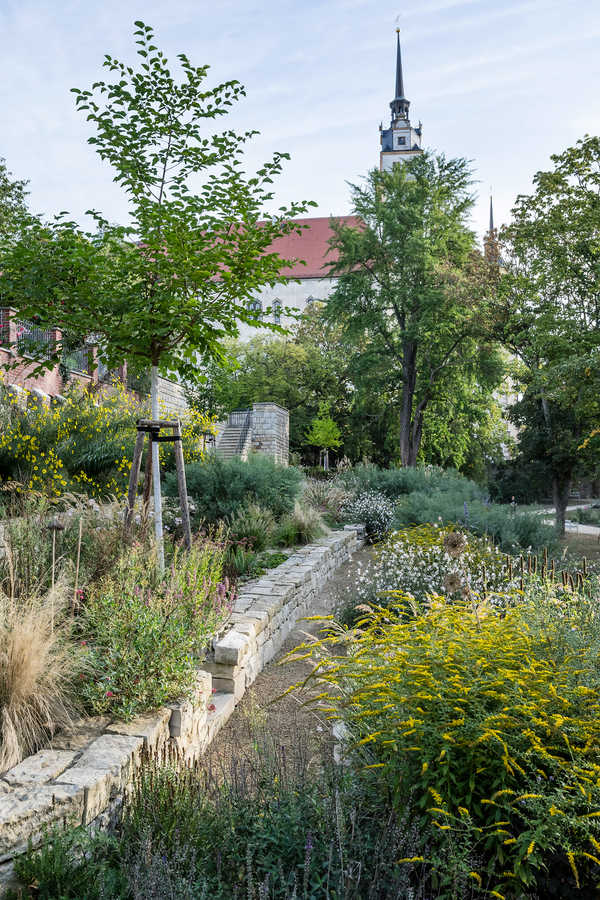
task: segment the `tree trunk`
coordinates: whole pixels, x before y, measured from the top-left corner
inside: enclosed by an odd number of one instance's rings
[[[570,492],[571,484],[571,478],[566,479],[555,476],[553,479],[553,498],[555,510],[557,534],[562,537],[565,533],[565,529],[566,509]]]
[[[160,476],[159,445],[158,441],[152,441],[152,475],[154,499],[154,523],[158,565],[159,571],[164,573],[164,548],[162,514],[162,506]],[[151,369],[151,405],[152,419],[156,421],[159,417],[158,400],[158,368],[154,364]]]
[[[413,429],[412,424],[414,396],[416,381],[416,345],[412,342],[405,342],[403,349],[403,379],[400,420],[400,455],[402,467],[414,467],[416,463],[416,454],[414,450]]]

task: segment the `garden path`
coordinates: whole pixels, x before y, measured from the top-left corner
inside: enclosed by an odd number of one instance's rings
[[[280,696],[291,686],[305,678],[311,670],[310,663],[306,660],[281,663],[288,653],[306,640],[307,633],[316,635],[322,625],[316,621],[307,622],[301,619],[297,622],[280,651],[258,676],[255,682],[240,701],[234,713],[212,743],[207,753],[207,761],[211,767],[216,766],[228,769],[230,762],[246,755],[245,751],[256,747],[257,735],[262,735],[287,748],[297,745],[301,732],[310,734],[330,732],[330,726],[313,705],[304,703],[310,698],[310,691],[304,691],[301,697],[295,692]],[[372,551],[365,547],[355,553],[347,563],[340,567],[324,587],[308,615],[329,615],[339,603],[353,593],[359,572],[369,560]]]

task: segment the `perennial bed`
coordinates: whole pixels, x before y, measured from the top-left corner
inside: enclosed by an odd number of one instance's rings
[[[9,883],[12,877],[12,860],[26,849],[28,840],[39,843],[43,828],[55,822],[107,826],[114,820],[125,790],[139,767],[144,749],[155,752],[169,747],[188,762],[201,754],[230,716],[238,700],[283,643],[295,622],[308,611],[318,591],[334,570],[362,544],[361,528],[351,525],[295,552],[287,561],[262,578],[243,587],[234,603],[227,631],[214,641],[209,661],[197,672],[195,690],[190,698],[127,722],[113,722],[107,715],[83,720],[68,732],[54,739],[51,746],[28,758],[0,777],[0,885]]]

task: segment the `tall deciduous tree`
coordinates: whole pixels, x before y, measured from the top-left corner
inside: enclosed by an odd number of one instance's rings
[[[224,336],[237,334],[240,321],[271,328],[252,311],[251,296],[264,285],[286,282],[280,273],[285,261],[268,249],[275,238],[300,227],[291,220],[306,211],[307,203],[293,203],[268,216],[264,207],[273,197],[271,186],[288,154],[277,153],[252,177],[243,172],[243,146],[256,132],[239,134],[230,128],[213,134],[208,129],[212,121],[226,114],[245,92],[237,80],[206,87],[207,66],[194,66],[184,53],[178,56],[183,78],[177,82],[162,51],[155,46],[152,29],[141,22],[134,23],[140,63],[138,70],[107,55],[103,63],[113,80],[96,82],[90,90],[74,89],[78,106],[96,131],[89,141],[115,172],[114,180],[125,190],[129,201],[130,223],[117,227],[95,211],[96,232],[85,234],[63,216],[50,223],[36,222],[1,266],[5,285],[22,315],[85,336],[94,334],[104,361],[111,367],[126,358],[133,370],[151,367],[153,415],[157,419],[157,371],[193,378],[197,375],[199,357],[222,357]],[[158,446],[154,444],[154,477],[157,536],[161,530]],[[43,364],[56,362],[55,352]]]
[[[326,309],[329,317],[342,323],[347,337],[355,347],[351,367],[355,381],[375,379],[397,413],[401,464],[412,467],[417,463],[427,412],[447,381],[479,370],[482,357],[493,352],[488,339],[488,304],[493,294],[491,272],[475,249],[474,236],[466,223],[473,203],[471,175],[466,161],[425,153],[388,172],[371,171],[363,186],[352,186],[353,208],[364,224],[362,228],[351,228],[333,221],[334,238],[332,242],[339,259],[330,268],[340,278]]]
[[[521,427],[520,446],[528,461],[543,461],[551,480],[558,533],[564,533],[566,507],[574,475],[595,475],[599,467],[589,449],[581,447],[585,438],[600,422],[600,138],[588,136],[559,155],[552,156],[553,169],[535,174],[533,193],[518,197],[513,213],[513,223],[502,232],[506,269],[500,285],[505,301],[504,338],[507,345],[525,364],[523,376],[525,395],[513,412]]]

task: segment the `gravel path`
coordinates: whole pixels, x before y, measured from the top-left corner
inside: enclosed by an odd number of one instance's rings
[[[300,697],[294,692],[282,697],[287,688],[306,677],[311,669],[309,661],[281,663],[286,654],[306,640],[307,633],[317,634],[321,626],[319,622],[308,622],[299,620],[281,650],[274,659],[262,672],[238,704],[234,713],[211,745],[209,752],[210,764],[226,765],[228,760],[238,759],[255,744],[257,732],[264,732],[284,746],[290,746],[297,742],[299,730],[312,734],[329,732],[329,726],[312,706],[303,702],[310,696],[310,691]],[[342,566],[324,587],[318,602],[310,611],[310,615],[327,615],[353,591],[358,571],[369,559],[371,550],[364,548],[356,553],[349,562]]]

